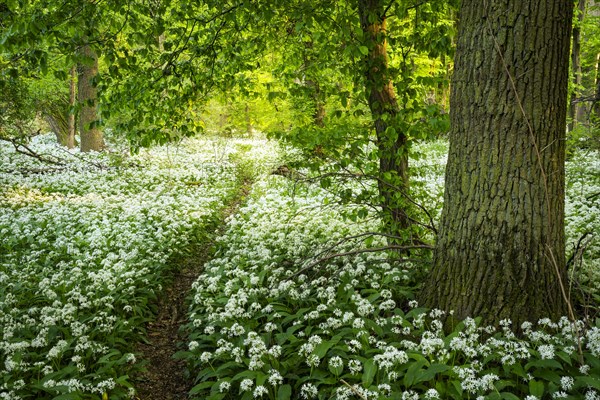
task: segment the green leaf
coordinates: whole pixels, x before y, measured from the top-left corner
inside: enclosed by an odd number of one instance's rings
[[[348,100],[347,96],[345,92],[342,92],[340,95],[341,103],[344,108],[346,108],[348,105]]]
[[[556,373],[554,371],[546,370],[540,369],[542,370],[534,370],[533,372],[533,376],[536,377],[541,378],[549,382],[552,382],[558,385],[560,381],[560,376]]]
[[[76,400],[80,399],[80,396],[75,393],[67,393],[63,394],[53,397],[53,400],[55,399],[60,400]]]
[[[452,368],[448,365],[442,364],[433,364],[428,368],[424,372],[415,378],[414,384],[431,380],[439,373],[444,372]]]
[[[406,387],[410,387],[414,384],[417,383],[417,379],[420,377],[423,372],[422,367],[428,364],[427,360],[421,359],[410,365],[404,377],[404,383]]]
[[[543,397],[544,389],[544,383],[539,381],[534,380],[530,380],[529,383],[529,388],[530,394],[536,396],[536,397],[541,399]]]
[[[277,393],[277,399],[280,400],[288,400],[291,398],[292,390],[291,386],[289,384],[285,384],[278,388]]]
[[[249,378],[253,379],[255,378],[257,373],[256,371],[246,370],[235,375],[232,379],[234,381],[240,380],[244,378]]]
[[[207,382],[203,382],[196,385],[191,389],[189,393],[192,394],[197,394],[206,389],[210,388],[216,382],[212,381],[205,381]]]
[[[526,364],[525,369],[528,370],[532,368],[530,367],[541,368],[545,368],[558,369],[562,370],[563,368],[561,364],[557,361],[553,359],[544,359],[540,360],[537,360],[530,362]]]
[[[361,45],[363,46],[359,46],[359,50],[362,54],[366,56],[367,55],[369,54],[369,50],[367,46]]]
[[[268,378],[266,374],[262,372],[258,371],[257,374],[256,381],[256,385],[259,386],[264,385]]]
[[[364,364],[364,369],[362,377],[362,382],[365,388],[366,388],[370,387],[373,381],[377,371],[377,367],[373,360],[369,358]]]
[[[319,344],[316,348],[314,352],[314,354],[318,356],[320,359],[324,357],[329,349],[339,342],[340,339],[334,340],[336,338],[332,338],[331,340],[324,341]]]
[[[452,386],[455,390],[458,397],[457,396],[453,396],[453,398],[462,398],[463,392],[462,386],[460,381],[454,380],[451,381]]]
[[[588,376],[581,376],[576,379],[581,382],[582,382],[586,385],[594,388],[598,390],[600,390],[600,379],[596,377]]]

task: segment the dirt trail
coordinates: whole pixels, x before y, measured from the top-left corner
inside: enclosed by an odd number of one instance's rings
[[[180,327],[187,322],[187,305],[186,298],[191,289],[193,283],[201,273],[203,265],[211,259],[213,243],[204,244],[191,256],[184,260],[180,269],[176,272],[172,283],[160,296],[158,306],[158,314],[155,320],[146,325],[149,344],[141,343],[137,346],[137,352],[140,360],[148,362],[146,366],[147,371],[137,377],[136,392],[136,399],[143,400],[173,400],[188,399],[188,393],[194,384],[188,376],[185,362],[173,359],[173,355],[181,349],[181,343],[187,341],[180,331]],[[247,196],[252,182],[246,181],[237,197],[223,213],[225,217],[234,213]],[[217,230],[223,230],[226,226],[222,224]]]
[[[187,394],[192,386],[191,380],[186,378],[186,367],[185,362],[172,359],[173,354],[180,350],[179,343],[184,342],[185,338],[179,332],[181,325],[186,323],[187,308],[185,299],[200,271],[201,267],[208,258],[208,247],[204,253],[198,256],[196,265],[187,266],[175,275],[172,285],[165,290],[160,299],[157,319],[147,325],[148,344],[140,343],[137,348],[140,359],[148,362],[147,371],[140,376],[137,386],[137,398],[141,400],[167,400],[188,399]]]

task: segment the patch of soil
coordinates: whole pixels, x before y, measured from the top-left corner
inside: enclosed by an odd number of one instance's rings
[[[146,371],[137,377],[136,400],[175,400],[188,399],[188,392],[193,386],[193,381],[189,379],[185,361],[173,359],[173,355],[181,349],[181,343],[188,341],[180,327],[187,323],[187,304],[186,299],[193,283],[201,273],[203,265],[211,258],[213,242],[201,245],[194,254],[181,262],[181,268],[175,272],[172,283],[160,296],[158,306],[158,314],[155,320],[146,325],[148,343],[141,343],[136,346],[136,352],[142,362],[147,362]],[[225,217],[234,213],[250,191],[251,182],[245,181],[239,195],[223,213]],[[219,227],[218,231],[224,230],[224,224]]]
[[[186,378],[186,362],[173,359],[173,355],[180,350],[178,343],[184,342],[185,338],[180,333],[180,326],[186,323],[187,308],[185,299],[200,272],[200,268],[203,263],[199,260],[206,257],[199,256],[197,264],[181,270],[177,272],[172,283],[160,298],[158,315],[156,320],[147,324],[147,334],[148,344],[141,343],[136,347],[141,359],[148,362],[146,366],[147,370],[139,378],[139,383],[137,387],[137,398],[141,400],[175,400],[188,398],[188,393],[192,386],[191,381]]]

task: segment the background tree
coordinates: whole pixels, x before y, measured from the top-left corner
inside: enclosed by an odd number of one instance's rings
[[[366,46],[363,71],[365,82],[365,89],[368,102],[375,128],[377,145],[379,150],[379,173],[378,182],[379,192],[382,198],[382,207],[389,225],[388,232],[397,236],[401,235],[401,230],[408,228],[410,223],[406,210],[398,201],[394,201],[395,194],[399,191],[406,192],[409,184],[408,171],[408,150],[405,145],[408,139],[406,131],[396,130],[395,123],[400,110],[390,75],[388,62],[386,14],[387,3],[382,0],[359,0],[357,5],[364,42]],[[398,178],[391,183],[389,178],[390,174]]]
[[[74,65],[79,65],[78,82],[80,104],[76,107],[70,105],[70,95],[57,97],[58,101],[47,109],[48,101],[38,103],[44,106],[36,111],[43,113],[48,109],[52,109],[51,127],[57,131],[58,138],[66,145],[75,145],[71,139],[73,123],[69,129],[69,118],[77,109],[81,109],[80,117],[85,121],[79,121],[84,135],[81,142],[82,150],[99,150],[104,146],[99,123],[97,89],[100,80],[98,74],[98,51],[107,52],[114,51],[116,37],[129,25],[125,21],[135,25],[139,13],[135,11],[134,2],[124,4],[114,1],[105,2],[69,1],[58,3],[44,0],[7,2],[2,4],[3,21],[1,31],[0,51],[7,56],[8,68],[13,74],[39,81],[41,85],[52,75],[64,84],[66,93],[70,84],[68,74]],[[58,108],[62,110],[63,115],[59,118]],[[140,11],[145,11],[145,7],[140,7]]]
[[[564,189],[565,129],[572,2],[568,0],[539,1],[488,0],[484,1],[466,0],[461,4],[454,75],[452,79],[450,147],[447,166],[443,213],[431,273],[420,296],[426,306],[455,311],[455,318],[481,315],[487,323],[509,318],[517,325],[524,320],[536,321],[543,316],[557,318],[567,312],[564,223]]]
[[[578,0],[573,23],[572,43],[571,54],[571,66],[573,78],[572,85],[573,89],[572,90],[569,111],[570,122],[569,125],[570,130],[572,130],[577,126],[579,122],[584,122],[585,118],[585,113],[580,103],[577,101],[581,91],[582,79],[581,52],[582,26],[586,10],[586,4],[589,0]]]
[[[600,115],[597,104],[600,97],[597,77],[600,64],[600,3],[594,0],[581,0],[578,4],[574,18],[572,60],[572,77],[570,107],[570,129],[568,147],[569,152],[581,147],[599,149],[600,145]]]
[[[100,131],[97,98],[96,80],[98,73],[98,58],[95,52],[89,44],[84,44],[80,50],[80,58],[82,61],[78,66],[78,99],[81,109],[79,113],[80,137],[80,148],[82,152],[93,151],[102,151],[105,145],[101,129]]]

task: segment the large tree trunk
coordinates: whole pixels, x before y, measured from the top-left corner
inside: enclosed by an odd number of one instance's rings
[[[89,45],[84,45],[80,50],[80,55],[92,60],[91,64],[86,62],[79,65],[78,88],[78,95],[81,106],[80,116],[80,148],[82,152],[95,151],[99,151],[103,150],[105,146],[102,132],[97,125],[98,119],[98,107],[96,103],[97,90],[93,81],[98,72],[98,59],[95,53]]]
[[[451,128],[443,212],[431,272],[420,295],[421,304],[455,312],[455,318],[462,319],[469,316],[482,316],[485,322],[492,324],[508,317],[516,325],[526,320],[536,321],[543,316],[555,318],[568,312],[561,286],[566,285],[564,222],[564,179],[565,133],[572,0],[539,1],[535,0],[462,0],[455,65],[451,93]]]
[[[408,152],[404,151],[407,139],[404,133],[395,130],[394,125],[399,109],[392,82],[389,76],[388,67],[386,32],[386,21],[384,13],[387,2],[380,0],[358,0],[358,7],[361,25],[368,49],[364,62],[364,70],[367,98],[375,127],[379,154],[379,180],[378,184],[379,194],[382,199],[382,206],[387,233],[395,235],[401,235],[401,231],[411,225],[405,209],[398,203],[401,195],[398,190],[405,191],[408,187]]]
[[[572,40],[571,63],[574,87],[571,95],[571,99],[569,111],[570,120],[569,129],[571,131],[576,128],[578,124],[585,121],[585,110],[583,106],[577,99],[581,93],[582,75],[581,58],[581,25],[583,21],[585,13],[586,0],[579,0],[578,5],[577,22],[573,28]]]

